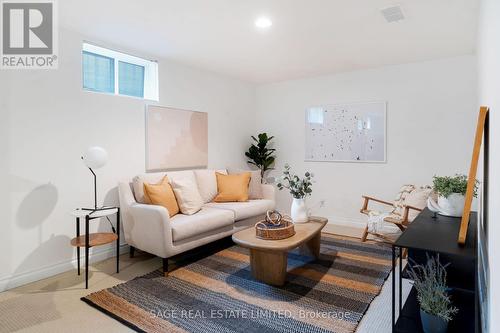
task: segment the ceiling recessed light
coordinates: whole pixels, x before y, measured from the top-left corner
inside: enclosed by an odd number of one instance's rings
[[[265,16],[257,18],[255,22],[255,26],[262,29],[269,28],[271,25],[272,27],[272,21],[267,17],[263,17]]]

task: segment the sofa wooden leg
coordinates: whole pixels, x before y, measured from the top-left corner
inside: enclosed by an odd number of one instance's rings
[[[366,226],[364,230],[361,238],[361,242],[365,242],[367,238],[368,234],[368,226]]]
[[[163,272],[165,277],[168,277],[168,258],[162,258],[163,266]]]
[[[135,247],[131,246],[130,247],[129,257],[132,258],[133,258],[135,254]]]

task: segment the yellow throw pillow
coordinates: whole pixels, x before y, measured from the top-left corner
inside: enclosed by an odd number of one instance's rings
[[[159,184],[152,184],[144,183],[144,191],[146,202],[156,205],[162,206],[166,208],[168,212],[170,217],[171,217],[179,213],[179,207],[175,196],[172,188],[166,175]]]
[[[241,202],[248,201],[248,197],[249,185],[251,178],[251,172],[243,172],[245,173],[228,175],[217,173],[216,174],[218,192],[217,196],[214,198],[214,202]]]

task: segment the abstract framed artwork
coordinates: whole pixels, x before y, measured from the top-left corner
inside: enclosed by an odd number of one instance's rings
[[[305,119],[305,161],[346,162],[386,163],[386,102],[364,102],[366,103],[342,104],[311,107],[306,110]]]
[[[206,167],[208,163],[208,114],[203,112],[185,110],[167,107],[148,105],[146,108],[146,169],[148,172],[157,171]]]

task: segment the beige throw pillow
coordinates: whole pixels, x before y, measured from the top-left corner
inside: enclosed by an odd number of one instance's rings
[[[414,185],[404,185],[401,189],[394,203],[394,208],[392,213],[402,218],[404,213],[404,206],[408,205],[416,208],[423,209],[427,206],[427,199],[431,196],[433,191],[431,187],[429,186],[418,187]],[[408,219],[411,222],[418,216],[419,212],[414,210],[410,209]]]
[[[423,210],[427,205],[428,198],[432,195],[433,191],[429,185],[425,187],[421,187],[414,190],[406,197],[405,204],[406,205],[421,209]],[[409,212],[409,221],[413,221],[417,217],[420,212],[410,209]]]
[[[204,203],[202,198],[198,190],[197,184],[193,180],[189,178],[179,179],[171,179],[170,183],[173,189],[179,208],[182,213],[186,215],[190,215],[194,214],[199,211],[202,207]]]
[[[252,171],[240,169],[228,169],[228,173],[231,175],[232,174],[239,174],[245,172],[250,172],[251,174],[251,179],[249,184],[248,195],[249,199],[252,200],[259,199],[263,199],[263,195],[260,170],[256,170]]]
[[[217,170],[203,169],[201,170],[194,170],[199,192],[202,198],[205,203],[211,202],[218,193],[217,188],[216,172],[222,174],[227,174],[227,170]]]

